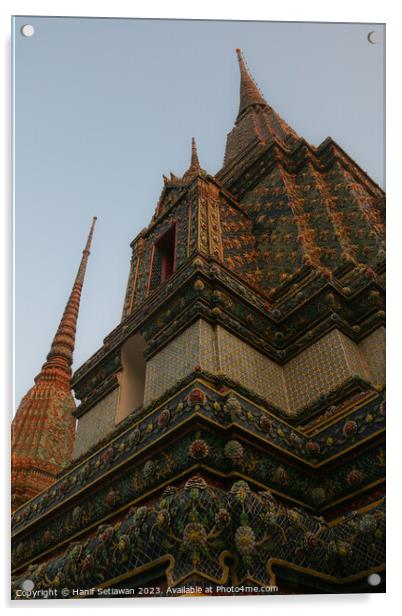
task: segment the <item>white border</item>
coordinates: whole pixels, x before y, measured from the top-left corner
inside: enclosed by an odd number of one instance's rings
[[[300,21],[355,22],[387,23],[387,188],[388,210],[388,268],[391,287],[388,291],[388,317],[391,321],[392,336],[388,337],[388,442],[388,479],[400,478],[399,466],[401,461],[395,456],[400,448],[402,411],[398,383],[400,379],[401,353],[400,323],[401,305],[400,298],[402,257],[399,248],[402,243],[401,196],[401,131],[400,118],[402,107],[400,87],[401,21],[397,3],[390,0],[374,1],[368,0],[340,0],[330,3],[320,0],[292,0],[276,3],[248,0],[237,5],[205,0],[201,3],[181,2],[177,0],[146,2],[116,0],[112,2],[81,0],[13,1],[3,0],[0,6],[1,39],[3,52],[1,114],[5,138],[1,152],[0,168],[3,172],[3,195],[0,226],[1,232],[0,272],[4,301],[0,303],[2,353],[0,355],[0,387],[5,440],[2,462],[5,491],[3,503],[9,503],[8,437],[11,414],[11,293],[11,266],[10,93],[10,49],[11,15],[39,15],[109,17],[128,17]],[[9,553],[8,512],[6,507],[2,507],[6,532],[0,533],[4,542],[1,561],[2,600],[7,609],[42,611],[46,609],[65,608],[76,612],[86,608],[107,609],[115,608],[137,610],[162,609],[169,612],[177,609],[213,611],[227,607],[235,614],[245,608],[266,610],[270,608],[285,614],[301,608],[307,612],[339,616],[340,610],[348,609],[368,615],[393,609],[390,603],[398,600],[398,585],[400,573],[400,551],[401,481],[387,490],[389,543],[387,559],[388,575],[388,591],[386,595],[326,595],[322,596],[242,597],[219,599],[180,599],[136,601],[122,599],[103,601],[86,600],[12,603],[8,600],[9,594],[9,559],[3,556]]]

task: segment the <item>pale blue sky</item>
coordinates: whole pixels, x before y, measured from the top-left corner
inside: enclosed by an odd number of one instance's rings
[[[212,174],[221,168],[227,132],[232,128],[239,105],[239,79],[235,48],[241,46],[250,69],[267,101],[302,135],[315,146],[331,135],[380,185],[384,186],[384,27],[379,25],[243,22],[18,17],[14,19],[15,220],[15,355],[16,405],[30,387],[47,354],[72,285],[93,214],[99,216],[83,291],[77,335],[74,369],[83,363],[102,344],[102,340],[120,320],[130,258],[130,242],[151,218],[163,184],[162,174],[182,174],[189,165],[191,136],[196,137],[201,165]],[[28,22],[36,28],[33,38],[23,38],[19,28]],[[379,32],[380,42],[374,46],[366,40],[371,29]]]

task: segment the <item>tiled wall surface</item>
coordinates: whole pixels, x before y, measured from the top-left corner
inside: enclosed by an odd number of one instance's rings
[[[291,414],[315,400],[320,396],[342,385],[349,377],[357,375],[365,379],[369,378],[361,359],[359,350],[356,344],[336,329],[328,334],[295,357],[283,367],[289,402],[288,412]]]
[[[375,384],[383,382],[383,355],[384,345],[382,328],[374,332],[358,345],[337,330],[331,332],[302,352],[283,366],[279,366],[254,348],[220,326],[214,328],[203,321],[198,321],[168,345],[148,362],[144,403],[146,404],[182,378],[197,365],[212,372],[221,372],[259,394],[291,415],[320,396],[338,387],[352,376],[358,376]]]
[[[246,343],[220,326],[217,326],[217,333],[220,371],[231,378],[240,382],[245,386],[281,408],[288,409],[288,404],[283,369],[274,362]]]
[[[215,373],[220,371],[218,347],[218,342],[216,334],[216,329],[204,320],[199,320],[200,326],[199,332],[200,340],[200,366],[209,371]]]
[[[332,331],[284,365],[280,366],[221,326],[214,327],[205,321],[199,319],[147,362],[145,382],[144,406],[161,395],[198,366],[213,373],[221,372],[263,397],[286,412],[289,416],[316,400],[319,396],[339,387],[349,378],[356,375],[374,384],[384,384],[385,331],[383,327],[377,329],[358,345],[337,330]],[[74,459],[80,455],[114,428],[119,392],[118,387],[79,419],[74,449]]]
[[[168,388],[194,370],[195,366],[200,365],[205,369],[213,372],[217,372],[217,355],[213,329],[206,321],[198,320],[147,362],[144,401],[144,406],[152,400],[158,397]]]
[[[86,451],[93,445],[105,436],[110,431],[115,427],[115,417],[119,394],[119,388],[116,388],[101,400],[91,409],[80,418],[78,420],[77,430],[73,450],[73,459],[77,458]]]
[[[364,357],[373,383],[381,386],[385,385],[385,353],[386,345],[385,328],[382,326],[377,329],[359,343],[359,347]]]

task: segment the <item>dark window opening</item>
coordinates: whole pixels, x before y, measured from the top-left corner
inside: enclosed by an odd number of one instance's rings
[[[150,291],[154,290],[158,285],[166,281],[172,274],[174,270],[175,262],[176,227],[176,225],[172,225],[168,231],[155,243],[153,258]]]

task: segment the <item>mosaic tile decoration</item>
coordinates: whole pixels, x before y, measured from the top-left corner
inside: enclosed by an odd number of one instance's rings
[[[359,347],[365,359],[372,379],[372,382],[381,386],[385,385],[385,354],[386,346],[385,327],[380,327],[365,338],[359,343]]]
[[[157,398],[167,389],[194,369],[194,367],[202,364],[208,371],[217,372],[217,361],[213,330],[210,325],[202,320],[198,320],[147,362],[144,401],[144,405],[148,404],[151,400]]]
[[[291,415],[329,391],[339,386],[352,376],[357,376],[374,384],[378,382],[379,375],[368,370],[367,366],[380,365],[373,363],[372,354],[375,346],[381,345],[381,334],[372,333],[369,341],[359,347],[338,330],[334,330],[306,349],[282,367],[277,364],[221,326],[217,326],[215,330],[203,320],[199,320],[153,357],[147,364],[146,403],[160,394],[197,365],[213,372],[222,372],[268,400]],[[369,359],[364,361],[366,354]]]
[[[79,456],[102,438],[115,427],[115,419],[119,393],[119,388],[116,388],[102,399],[91,409],[78,420],[76,433],[73,450],[73,460]]]

